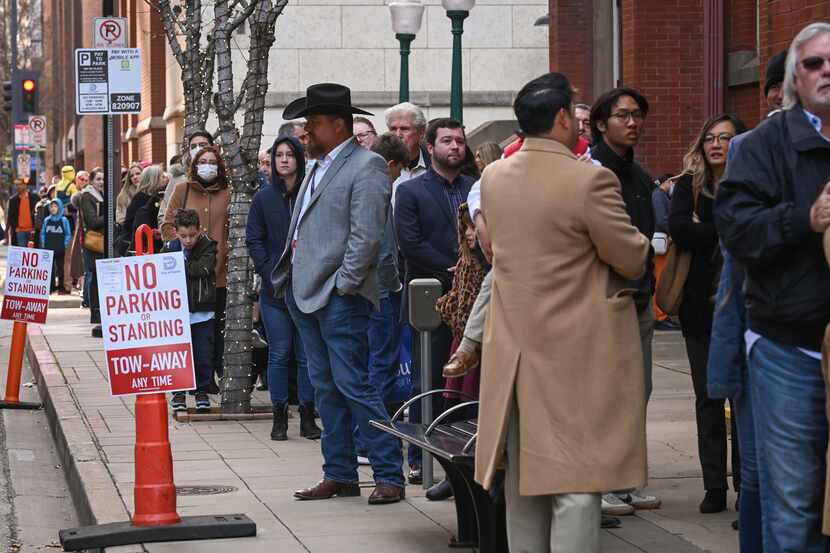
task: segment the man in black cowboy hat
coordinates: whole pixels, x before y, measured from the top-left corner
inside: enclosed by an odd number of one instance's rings
[[[392,503],[404,498],[401,450],[396,439],[370,426],[368,420],[388,418],[381,398],[368,379],[368,344],[367,333],[370,311],[378,306],[378,285],[375,265],[389,207],[391,191],[387,166],[383,158],[361,147],[353,136],[352,114],[372,114],[351,106],[349,88],[335,84],[318,84],[308,88],[306,97],[293,102],[284,109],[283,119],[306,118],[308,156],[317,160],[300,188],[289,229],[288,244],[271,277],[276,295],[285,297],[291,315],[300,332],[308,361],[309,376],[316,393],[317,405],[324,428],[321,446],[324,462],[324,478],[313,487],[295,492],[295,498],[306,500],[360,495],[353,432],[355,424],[370,447],[369,456],[377,486],[369,498],[369,504]]]

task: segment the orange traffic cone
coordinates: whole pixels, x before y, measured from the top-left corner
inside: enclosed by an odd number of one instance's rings
[[[148,526],[179,523],[181,518],[176,511],[176,491],[173,479],[173,465],[171,447],[169,441],[167,404],[163,393],[137,395],[135,406],[136,433],[135,456],[135,479],[134,496],[135,510],[132,520],[136,526]],[[149,255],[154,253],[153,233],[149,226],[143,224],[135,231],[136,255]]]

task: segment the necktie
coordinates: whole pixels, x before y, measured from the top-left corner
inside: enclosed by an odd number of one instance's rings
[[[315,189],[316,188],[315,179],[316,170],[317,170],[319,166],[319,162],[315,162],[309,177],[310,181],[310,197],[314,195]]]

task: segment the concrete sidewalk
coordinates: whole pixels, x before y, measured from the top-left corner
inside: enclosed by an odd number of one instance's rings
[[[180,515],[245,513],[258,523],[256,538],[127,546],[107,550],[122,552],[238,552],[242,547],[249,553],[394,551],[398,553],[444,551],[455,528],[454,503],[426,501],[420,488],[408,486],[406,502],[387,506],[369,506],[366,501],[372,485],[370,469],[361,466],[364,497],[300,503],[292,498],[293,490],[315,483],[321,476],[319,443],[299,438],[296,418],[290,420],[288,442],[270,441],[270,421],[179,423],[170,419],[175,484],[181,488],[177,506]],[[133,506],[134,398],[110,398],[101,340],[89,337],[88,311],[77,309],[51,310],[47,326],[31,326],[27,352],[44,399],[82,524],[126,521]],[[737,514],[699,515],[696,508],[703,494],[697,457],[692,388],[680,334],[658,334],[655,343],[655,388],[649,411],[649,452],[652,479],[649,490],[663,499],[663,509],[623,518],[623,528],[603,533],[604,552],[735,552],[737,536],[729,525]],[[255,392],[255,402],[267,403],[265,392]]]

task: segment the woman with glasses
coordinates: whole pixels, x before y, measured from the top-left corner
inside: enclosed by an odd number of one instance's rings
[[[691,254],[690,268],[685,282],[679,316],[688,356],[696,399],[695,404],[698,439],[698,449],[706,495],[700,505],[700,513],[716,513],[726,509],[728,488],[726,463],[727,455],[727,434],[723,399],[712,399],[707,393],[707,364],[715,302],[722,262],[712,211],[718,184],[725,172],[729,142],[738,134],[745,131],[743,123],[733,115],[721,114],[707,121],[684,159],[683,171],[676,179],[669,216],[669,227],[672,238],[680,249]],[[733,442],[732,455],[733,482],[735,490],[739,490],[740,468],[737,442]]]
[[[357,139],[359,144],[366,149],[371,150],[377,140],[377,133],[372,122],[367,118],[360,116],[356,116],[353,121],[353,130],[354,134]]]

